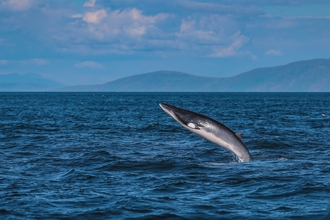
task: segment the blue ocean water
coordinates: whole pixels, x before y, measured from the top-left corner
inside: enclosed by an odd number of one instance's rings
[[[330,93],[0,93],[0,219],[233,219],[330,219]],[[246,163],[239,163],[229,151],[209,142],[185,129],[170,117],[157,105],[160,101],[206,115],[221,122],[236,132],[242,132],[244,141],[254,160]]]

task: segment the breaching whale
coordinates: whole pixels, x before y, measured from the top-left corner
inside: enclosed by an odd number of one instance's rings
[[[160,107],[168,114],[172,117],[184,127],[191,131],[212,142],[227,149],[232,152],[238,157],[241,162],[246,162],[253,160],[248,150],[242,141],[239,135],[234,132],[230,129],[221,123],[213,119],[197,113],[166,104],[160,103]]]

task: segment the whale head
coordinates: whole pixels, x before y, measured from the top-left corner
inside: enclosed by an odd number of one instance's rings
[[[171,105],[160,103],[160,107],[168,114],[183,126],[188,129],[191,130],[199,130],[203,127],[205,126],[205,121],[201,120],[201,119],[198,114],[187,110],[181,109]]]

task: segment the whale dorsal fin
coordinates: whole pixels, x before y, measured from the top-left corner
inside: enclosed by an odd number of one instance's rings
[[[238,132],[239,133],[235,133],[238,138],[242,139],[243,134]]]

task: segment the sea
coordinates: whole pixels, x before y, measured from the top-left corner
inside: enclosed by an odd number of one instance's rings
[[[1,92],[0,97],[0,219],[325,219],[330,219],[330,93],[114,93],[98,92],[94,93],[36,92]],[[231,152],[206,140],[182,127],[159,107],[159,103],[169,104],[208,116],[243,134],[242,139],[254,159],[250,162],[239,162]]]

